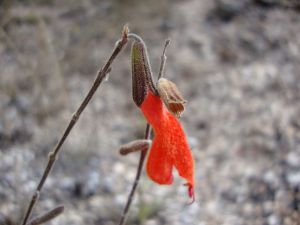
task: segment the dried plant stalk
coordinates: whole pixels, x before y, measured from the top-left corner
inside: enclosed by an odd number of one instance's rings
[[[161,61],[159,73],[158,77],[158,81],[163,75],[165,66],[167,58],[166,54],[166,50],[169,45],[170,45],[171,41],[172,40],[168,39],[165,41],[165,45],[161,56]]]
[[[88,104],[101,83],[105,77],[109,72],[111,68],[112,63],[116,57],[126,44],[128,40],[128,34],[129,30],[127,26],[124,26],[121,39],[117,43],[110,57],[103,67],[99,71],[95,80],[91,88],[83,101],[77,110],[73,115],[66,129],[53,151],[49,153],[48,162],[41,179],[32,197],[23,220],[22,225],[27,225],[27,222],[38,199],[41,191],[46,180],[57,158],[60,151],[61,147],[68,136],[70,132],[78,120],[81,114],[84,110]]]

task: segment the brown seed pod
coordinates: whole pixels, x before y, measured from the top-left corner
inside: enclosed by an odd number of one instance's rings
[[[160,78],[157,83],[157,90],[159,94],[159,95],[170,112],[176,116],[176,117],[180,117],[182,114],[184,110],[184,105],[186,102],[177,87],[176,84],[164,78]]]

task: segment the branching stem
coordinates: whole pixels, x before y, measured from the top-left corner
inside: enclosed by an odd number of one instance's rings
[[[126,221],[127,217],[132,201],[134,197],[135,192],[138,185],[141,174],[143,167],[146,155],[147,155],[147,150],[142,150],[140,154],[140,158],[138,167],[136,175],[132,188],[128,197],[127,202],[123,211],[122,216],[120,220],[119,225],[124,225]],[[145,134],[144,139],[150,139],[151,133],[151,128],[149,124],[147,124]]]

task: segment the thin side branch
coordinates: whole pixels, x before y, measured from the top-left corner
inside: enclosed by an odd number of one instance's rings
[[[166,54],[166,50],[167,48],[170,44],[171,40],[169,39],[167,39],[165,43],[165,45],[162,53],[161,60],[160,68],[158,77],[158,81],[163,75],[165,66],[167,58]]]
[[[84,110],[92,98],[102,81],[105,77],[107,73],[109,73],[112,63],[116,57],[120,52],[126,44],[128,40],[128,34],[129,30],[126,25],[123,30],[122,37],[117,43],[110,57],[103,67],[99,71],[93,85],[83,101],[77,110],[73,115],[66,129],[53,151],[49,153],[49,158],[48,162],[41,179],[33,195],[23,220],[22,225],[27,225],[27,222],[38,199],[39,195],[48,176],[57,158],[60,151],[61,147],[68,136],[70,132],[78,120],[81,114]]]

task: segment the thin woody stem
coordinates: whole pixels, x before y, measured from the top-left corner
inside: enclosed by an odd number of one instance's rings
[[[92,98],[94,94],[105,77],[109,72],[111,68],[112,63],[116,57],[126,44],[128,40],[127,36],[129,31],[126,25],[123,30],[122,37],[117,43],[110,57],[103,67],[99,71],[93,85],[77,110],[73,115],[65,131],[52,152],[49,153],[48,162],[41,179],[32,197],[23,220],[22,225],[26,225],[28,220],[31,215],[33,209],[38,200],[40,193],[49,174],[57,158],[60,151],[61,147],[68,136],[70,132],[78,120],[81,114],[84,110]]]
[[[135,192],[138,185],[143,167],[146,155],[147,155],[147,150],[142,150],[140,156],[139,164],[138,167],[136,175],[132,188],[128,197],[127,202],[123,211],[122,216],[120,220],[119,225],[124,225],[126,221],[129,209],[130,209],[131,204],[134,197]],[[149,140],[151,135],[151,128],[149,124],[147,124],[145,132],[144,140],[145,139]]]
[[[166,54],[166,50],[167,48],[170,44],[171,40],[169,39],[167,39],[165,43],[165,44],[161,58],[160,71],[159,69],[158,81],[163,75],[163,74],[166,62],[167,57]]]

